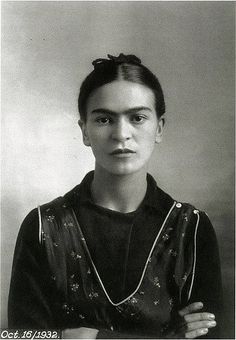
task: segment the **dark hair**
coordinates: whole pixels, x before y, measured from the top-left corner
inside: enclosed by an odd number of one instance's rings
[[[94,69],[84,80],[81,86],[78,101],[78,105],[80,116],[83,121],[86,121],[87,115],[86,111],[87,107],[87,101],[92,92],[103,85],[110,83],[116,80],[124,80],[144,85],[151,89],[153,91],[155,98],[155,108],[158,117],[161,117],[165,112],[165,105],[163,92],[160,84],[157,78],[148,68],[141,64],[141,60],[133,55],[127,55],[121,54],[117,57],[108,55],[109,59],[97,59],[93,61]]]

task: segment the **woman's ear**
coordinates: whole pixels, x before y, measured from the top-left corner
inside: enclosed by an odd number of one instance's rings
[[[163,116],[159,118],[158,119],[158,123],[156,133],[155,143],[160,143],[162,140],[162,136],[164,128],[165,121],[165,117]]]
[[[85,122],[81,120],[78,120],[78,124],[80,127],[82,132],[83,140],[84,145],[89,146],[91,146],[88,135],[87,131],[87,127]]]

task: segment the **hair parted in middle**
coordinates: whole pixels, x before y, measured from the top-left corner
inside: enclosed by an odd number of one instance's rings
[[[143,85],[149,88],[153,91],[155,99],[155,106],[157,117],[160,118],[165,112],[165,103],[162,89],[158,79],[147,67],[142,64],[140,59],[134,55],[125,55],[122,53],[117,57],[108,54],[108,59],[99,58],[92,62],[94,69],[84,80],[81,86],[78,101],[78,107],[80,115],[82,121],[86,122],[87,114],[87,101],[92,92],[104,85],[117,80],[125,80]]]

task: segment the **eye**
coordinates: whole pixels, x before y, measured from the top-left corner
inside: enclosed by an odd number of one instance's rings
[[[106,116],[102,116],[104,117],[98,117],[94,120],[101,125],[106,125],[110,123],[111,123],[111,118]]]
[[[137,124],[138,124],[142,123],[147,119],[146,116],[140,114],[136,114],[131,117],[131,121]]]

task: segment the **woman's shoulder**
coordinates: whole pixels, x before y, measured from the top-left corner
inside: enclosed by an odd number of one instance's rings
[[[188,211],[192,214],[197,216],[199,218],[199,222],[204,222],[204,224],[208,225],[212,225],[208,214],[205,210],[202,210],[197,207],[191,203],[187,202],[184,202],[175,200],[175,206],[180,209],[182,213],[186,213],[184,212]]]
[[[50,209],[56,206],[58,206],[59,203],[63,201],[63,197],[57,197],[57,198],[43,204],[37,206],[31,210],[29,212],[24,219],[21,225],[19,232],[19,237],[27,241],[28,240],[30,241],[38,239],[39,224],[39,220],[40,216],[39,213],[48,209]]]
[[[71,205],[73,201],[75,195],[78,191],[79,193],[80,183],[61,196],[59,196],[49,201],[42,204],[37,205],[36,207],[29,211],[29,212],[24,219],[19,230],[18,237],[27,241],[31,242],[38,241],[39,235],[40,215],[46,213],[48,216],[53,210],[54,214],[57,210],[59,213],[60,209],[61,209]]]
[[[194,205],[192,203],[176,199],[175,197],[168,193],[159,186],[154,178],[148,173],[147,180],[148,178],[149,190],[149,200],[155,203],[155,205],[160,211],[165,212],[165,216],[166,215],[173,213],[183,218],[190,217],[198,222],[198,227],[200,231],[205,230],[205,231],[209,230],[213,230],[213,226],[206,211],[200,209]]]
[[[197,240],[201,242],[202,243],[209,242],[210,240],[215,243],[216,242],[216,233],[212,223],[207,212],[203,210],[200,209],[194,205],[190,203],[186,202],[175,201],[175,209],[179,209],[180,211],[181,216],[182,216],[184,220],[186,217],[193,222],[192,225],[193,228],[196,233]]]
[[[199,208],[195,205],[190,202],[185,201],[176,199],[175,197],[169,194],[159,187],[155,182],[157,193],[157,197],[159,197],[161,201],[161,205],[163,206],[165,205],[167,216],[172,214],[178,217],[179,223],[182,224],[185,220],[190,226],[189,230],[193,229],[192,232],[196,230],[197,234],[197,238],[202,241],[205,239],[207,234],[211,239],[216,239],[216,234],[212,223],[207,212]]]
[[[18,239],[25,241],[29,243],[33,243],[37,240],[38,236],[39,221],[38,217],[38,213],[37,208],[34,208],[27,214],[22,223],[18,234]]]

